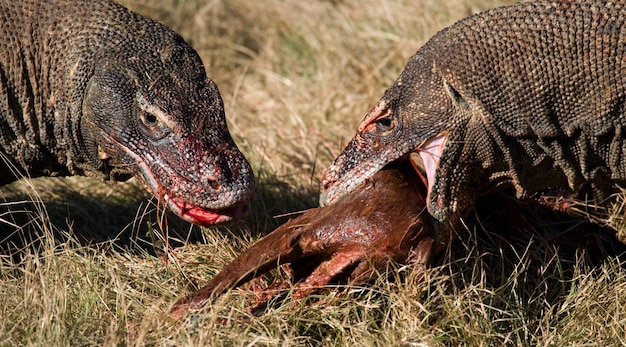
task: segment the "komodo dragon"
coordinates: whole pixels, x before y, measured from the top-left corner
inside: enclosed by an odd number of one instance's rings
[[[150,191],[182,218],[193,223],[208,225],[241,217],[247,213],[247,204],[255,192],[254,177],[250,166],[231,138],[225,120],[223,103],[216,84],[207,77],[199,55],[178,35],[164,26],[108,0],[0,0],[0,184],[10,183],[21,177],[85,175],[106,181],[126,180],[134,175]]]
[[[464,19],[436,34],[411,58],[395,83],[386,91],[377,105],[363,117],[355,136],[324,174],[321,185],[321,205],[331,204],[391,162],[405,159],[412,153],[419,153],[427,182],[427,208],[442,246],[446,241],[459,226],[459,221],[471,211],[476,196],[507,188],[514,188],[517,198],[532,197],[556,191],[567,200],[556,207],[567,207],[570,202],[580,201],[606,205],[610,195],[626,181],[626,92],[626,0],[563,1],[538,1],[497,8]]]

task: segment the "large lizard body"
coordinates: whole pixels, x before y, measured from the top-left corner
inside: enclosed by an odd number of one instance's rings
[[[393,161],[406,158],[409,153],[418,151],[423,161],[428,183],[427,207],[438,229],[451,230],[471,208],[476,195],[507,187],[514,187],[519,198],[549,189],[567,189],[580,199],[593,198],[600,204],[618,185],[626,182],[626,98],[626,1],[597,1],[541,1],[498,8],[465,19],[438,33],[412,57],[395,83],[361,122],[357,134],[326,172],[322,184],[321,204],[329,204]]]
[[[105,180],[124,180],[134,175],[154,194],[169,205],[172,210],[190,222],[207,225],[240,217],[247,212],[247,204],[256,189],[250,166],[231,138],[225,120],[222,100],[214,82],[207,78],[202,62],[196,52],[178,35],[168,28],[108,0],[82,0],[22,1],[0,0],[0,184],[9,183],[23,176],[62,175],[86,175]]]

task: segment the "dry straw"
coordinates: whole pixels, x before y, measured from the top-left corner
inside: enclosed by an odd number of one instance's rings
[[[320,174],[353,134],[360,118],[393,82],[409,57],[436,31],[464,16],[511,1],[275,0],[258,1],[240,0],[125,0],[124,4],[177,30],[198,50],[212,79],[216,80],[225,101],[228,121],[236,142],[252,163],[260,185],[249,220],[228,228],[199,230],[170,217],[168,224],[159,224],[154,202],[146,203],[146,196],[134,182],[108,186],[83,178],[22,181],[0,190],[0,228],[13,242],[5,242],[0,257],[0,345],[69,346],[85,345],[234,346],[309,346],[568,345],[625,345],[626,274],[619,259],[609,257],[600,264],[591,263],[584,250],[565,249],[545,234],[506,237],[496,230],[484,231],[480,223],[471,223],[454,245],[420,281],[411,267],[391,266],[388,276],[381,276],[373,285],[337,290],[302,301],[277,301],[258,311],[249,311],[250,290],[235,290],[182,321],[172,322],[164,317],[171,303],[195,286],[203,284],[248,245],[286,219],[272,217],[316,205]],[[163,253],[165,231],[171,236],[169,253]],[[616,226],[624,223],[614,216]]]

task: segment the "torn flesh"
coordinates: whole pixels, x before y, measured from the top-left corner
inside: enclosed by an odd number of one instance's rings
[[[431,261],[433,241],[435,237],[425,206],[424,193],[426,188],[407,160],[380,171],[344,198],[328,206],[312,209],[280,226],[241,254],[205,286],[196,292],[176,302],[171,311],[172,317],[179,317],[191,308],[198,308],[226,290],[238,286],[275,268],[280,264],[290,264],[295,285],[294,297],[301,297],[325,287],[331,283],[356,283],[368,280],[377,270],[385,271],[388,261],[405,262],[409,260],[423,267]]]

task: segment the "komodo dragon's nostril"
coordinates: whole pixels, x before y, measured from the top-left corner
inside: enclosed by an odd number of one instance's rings
[[[221,187],[221,185],[216,181],[209,181],[209,184],[211,188],[215,190],[219,190]]]

